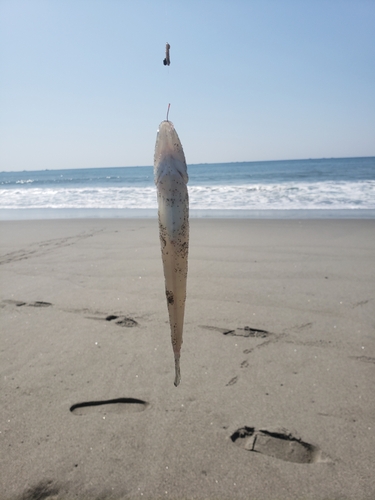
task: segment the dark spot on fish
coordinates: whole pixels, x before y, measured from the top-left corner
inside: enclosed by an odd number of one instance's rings
[[[166,240],[163,234],[161,232],[160,235],[160,240],[162,248],[163,250],[166,245]]]
[[[168,290],[166,290],[166,296],[168,304],[169,304],[173,305],[174,303],[174,297],[173,292],[172,292]]]

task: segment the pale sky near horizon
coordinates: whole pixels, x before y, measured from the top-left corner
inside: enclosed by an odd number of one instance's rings
[[[159,123],[166,118],[167,105],[171,103],[169,118],[174,124],[183,145],[188,164],[333,157],[375,156],[375,0],[57,0],[0,0],[0,171],[152,165],[156,133]],[[163,63],[166,42],[170,43],[171,66],[165,67]]]

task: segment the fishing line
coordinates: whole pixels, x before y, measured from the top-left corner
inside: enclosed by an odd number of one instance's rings
[[[164,17],[165,29],[165,33],[169,32],[170,28],[170,23],[169,25],[170,18],[170,2],[169,0],[165,0],[164,3],[165,13]],[[171,47],[169,42],[167,41],[165,45],[165,57],[163,60],[163,64],[168,67],[168,78],[170,84],[170,68],[169,70],[170,62],[170,49]],[[168,121],[169,111],[170,107],[170,103],[169,102],[167,112],[166,121]],[[166,86],[170,88],[170,85]]]

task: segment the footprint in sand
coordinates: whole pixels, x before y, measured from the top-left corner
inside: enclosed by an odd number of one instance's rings
[[[137,321],[130,317],[125,316],[109,315],[104,319],[107,321],[114,321],[117,325],[125,327],[133,327],[138,325]]]
[[[271,333],[265,330],[254,328],[247,326],[243,327],[245,328],[238,328],[235,330],[229,331],[226,333],[223,335],[234,336],[250,337],[255,338],[263,338],[267,337],[272,334]]]
[[[44,480],[28,488],[22,495],[19,500],[41,500],[48,499],[53,500],[57,498],[60,490],[59,486],[51,480]]]
[[[74,415],[78,416],[95,413],[99,413],[104,415],[108,413],[129,413],[142,412],[148,407],[149,403],[140,399],[130,398],[117,398],[117,399],[86,402],[78,403],[71,406],[70,410]]]
[[[362,356],[350,356],[349,355],[350,359],[354,359],[362,362],[375,364],[375,359],[374,357]]]
[[[276,340],[278,336],[268,331],[262,329],[254,328],[247,326],[240,328],[232,329],[228,328],[224,328],[206,325],[201,325],[199,327],[207,330],[216,331],[228,337],[232,336],[259,339],[263,339],[268,337],[272,337],[256,345],[255,348],[258,348],[266,345]],[[230,386],[235,384],[238,380],[238,376],[234,376],[225,386]],[[249,364],[248,360],[244,360],[239,367],[243,368],[247,368]],[[243,350],[243,354],[248,354],[254,350],[253,348]]]
[[[18,307],[24,306],[35,307],[47,307],[52,306],[52,303],[47,302],[43,301],[37,301],[29,303],[23,301],[13,300],[4,300],[3,303],[11,305],[14,305]]]
[[[138,322],[132,318],[127,316],[111,314],[108,315],[104,317],[100,316],[87,316],[88,319],[92,319],[95,320],[112,322],[122,327],[133,327],[138,326]]]
[[[318,447],[303,441],[284,430],[273,432],[265,430],[257,430],[251,427],[244,427],[239,429],[231,435],[231,439],[235,444],[244,449],[252,452],[259,453],[275,458],[290,462],[302,464],[310,464],[320,462],[325,462],[330,461],[321,451]]]
[[[245,354],[248,354],[252,352],[254,350],[252,349],[246,349],[242,352]]]
[[[236,376],[232,378],[226,385],[226,386],[230,386],[235,384],[238,380],[238,376]]]
[[[221,333],[226,336],[236,336],[245,337],[260,338],[264,338],[273,334],[265,330],[254,328],[247,326],[243,328],[239,328],[233,329],[223,328],[212,326],[204,325],[200,325],[200,327],[206,329],[220,332]]]
[[[52,306],[52,304],[48,302],[41,301],[37,301],[32,303],[27,304],[28,306],[37,307],[47,307]]]
[[[105,321],[112,322],[122,327],[133,327],[138,326],[138,322],[129,316],[113,314],[108,314],[104,316],[87,316],[88,319],[100,320]],[[49,302],[43,301],[36,301],[28,303],[24,301],[10,299],[8,300],[3,300],[1,303],[18,307],[25,306],[43,308],[52,306],[53,304]],[[74,310],[71,312],[82,312],[85,310]]]

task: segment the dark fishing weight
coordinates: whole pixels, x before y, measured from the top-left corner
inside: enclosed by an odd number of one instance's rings
[[[166,43],[165,56],[164,61],[163,59],[163,64],[169,66],[170,64],[170,52],[169,54],[170,48],[170,44],[168,43]]]

